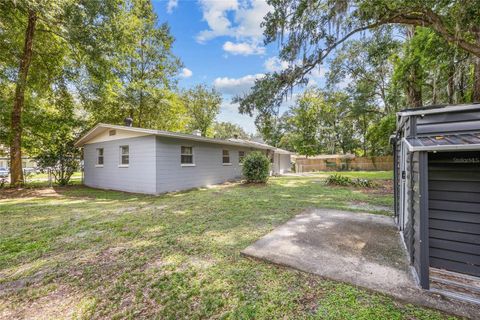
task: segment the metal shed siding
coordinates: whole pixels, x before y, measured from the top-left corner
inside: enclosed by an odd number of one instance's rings
[[[422,117],[420,116],[414,116],[417,120],[417,132],[419,136],[424,135],[446,134],[453,133],[466,132],[474,130],[479,130],[480,126],[480,107],[478,111],[467,110],[469,111],[443,113],[431,114],[427,114]]]
[[[409,179],[409,183],[407,186],[409,189],[409,202],[407,207],[409,211],[410,219],[404,230],[404,236],[410,256],[411,261],[423,288],[428,288],[428,259],[425,264],[425,259],[428,258],[428,247],[426,247],[428,235],[428,230],[427,213],[424,208],[426,199],[425,198],[427,192],[425,188],[428,186],[426,179],[427,162],[426,153],[415,152],[409,157],[411,160],[408,170],[411,173],[406,175]]]
[[[123,139],[84,145],[84,167],[85,173],[84,184],[91,187],[152,194],[156,193],[155,168],[155,136],[144,136],[135,138]],[[119,167],[119,148],[123,145],[129,145],[129,168]],[[104,167],[96,167],[97,148],[104,148]]]
[[[454,153],[444,153],[430,154],[429,173],[429,186],[430,258],[432,267],[442,268],[478,276],[480,275],[480,166],[478,162],[480,158],[480,152],[458,152]]]
[[[247,152],[253,149],[245,147],[245,148],[215,144],[191,141],[173,138],[156,137],[156,193],[160,193],[187,189],[225,182],[225,181],[237,179],[242,176],[242,168],[239,162],[238,151],[242,150]],[[181,166],[180,159],[181,146],[192,146],[195,166]],[[222,149],[230,150],[230,159],[231,165],[222,165]]]
[[[415,239],[416,229],[418,221],[418,209],[415,202],[415,198],[417,194],[418,182],[418,158],[411,155],[407,155],[406,178],[406,185],[407,193],[404,206],[406,211],[405,224],[403,231],[405,243],[410,254],[410,260],[415,266],[415,247],[414,247],[416,243]]]

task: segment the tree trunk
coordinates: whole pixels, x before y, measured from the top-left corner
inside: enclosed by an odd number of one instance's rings
[[[480,102],[480,56],[475,56],[477,57],[473,57],[474,61],[474,72],[473,83],[472,98],[473,102]],[[480,29],[477,29],[476,36],[477,34],[477,42],[480,43]]]
[[[465,77],[464,67],[463,65],[459,65],[458,67],[459,71],[458,82],[458,95],[456,101],[456,103],[460,104],[466,102],[465,87],[466,80]]]
[[[11,115],[11,135],[10,154],[11,186],[17,186],[23,183],[23,177],[21,153],[21,147],[22,125],[21,121],[22,111],[24,104],[25,93],[28,73],[32,57],[33,40],[37,18],[36,12],[29,9],[28,16],[28,22],[25,34],[25,40],[23,52],[19,66],[18,77],[15,90],[15,95],[13,107]]]
[[[416,82],[417,81],[413,81],[408,84],[407,85],[407,100],[410,106],[414,108],[422,107],[423,104],[422,99],[422,91],[421,89]]]
[[[411,65],[408,71],[408,77],[405,86],[407,101],[411,108],[415,108],[422,107],[423,103],[422,96],[422,79],[421,73],[419,68],[422,67],[418,64],[420,63],[416,63]],[[416,27],[412,27],[407,30],[407,39],[412,39],[416,32]]]
[[[480,58],[478,57],[474,57],[474,68],[473,83],[473,87],[472,98],[473,102],[480,102]]]
[[[448,103],[453,105],[454,101],[455,86],[454,79],[454,67],[450,65],[449,70],[447,82],[447,87]]]
[[[432,86],[432,105],[436,105],[437,103],[437,72],[435,72],[434,75]]]

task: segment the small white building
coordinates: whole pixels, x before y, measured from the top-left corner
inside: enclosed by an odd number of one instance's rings
[[[227,181],[242,178],[242,159],[248,153],[254,151],[264,152],[272,161],[272,174],[280,174],[290,171],[290,152],[261,143],[239,139],[222,140],[187,134],[156,130],[106,124],[98,124],[77,141],[76,146],[83,148],[84,166],[84,184],[88,186],[98,188],[150,194],[157,194],[216,184]]]

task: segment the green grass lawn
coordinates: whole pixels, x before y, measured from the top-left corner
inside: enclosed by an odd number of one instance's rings
[[[329,175],[333,174],[337,174],[345,176],[352,178],[356,178],[375,179],[384,180],[393,179],[393,171],[329,171],[327,172],[312,172],[307,174],[310,175],[315,175],[319,177],[326,177]]]
[[[358,189],[325,186],[318,175],[307,177],[283,177],[271,179],[266,186],[237,184],[163,195],[155,197],[96,190],[78,186],[54,189],[28,190],[20,196],[0,199],[0,318],[40,317],[45,318],[142,318],[179,319],[183,318],[268,319],[316,318],[321,319],[442,319],[447,317],[439,312],[403,304],[388,297],[315,276],[241,256],[240,251],[270,231],[306,208],[315,207],[343,208],[353,210],[361,204],[373,213],[388,214],[383,207],[392,205],[392,196],[380,190],[368,193]],[[363,176],[371,173],[349,173]]]

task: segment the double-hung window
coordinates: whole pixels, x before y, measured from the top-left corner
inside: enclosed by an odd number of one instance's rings
[[[240,151],[238,152],[239,164],[242,164],[245,156],[245,151]]]
[[[120,157],[119,166],[125,167],[129,166],[129,146],[127,145],[123,145],[125,146],[120,146]]]
[[[98,148],[96,149],[97,155],[96,166],[101,167],[103,167],[104,163],[104,149],[102,148]]]
[[[181,165],[188,166],[190,165],[194,165],[193,158],[193,147],[187,146],[181,146]]]
[[[229,150],[222,150],[222,162],[224,165],[228,165],[231,164],[230,159],[230,157]]]

